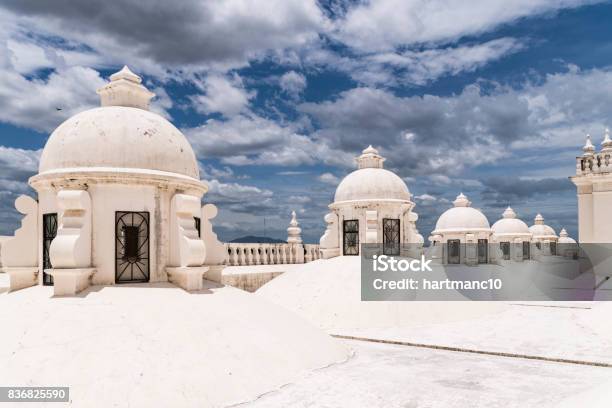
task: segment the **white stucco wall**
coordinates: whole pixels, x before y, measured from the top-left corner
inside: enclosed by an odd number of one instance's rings
[[[359,243],[362,244],[367,242],[378,243],[383,243],[383,219],[387,218],[400,220],[400,244],[415,243],[413,239],[416,231],[413,231],[413,224],[409,222],[409,216],[413,203],[401,201],[381,201],[369,201],[345,203],[338,205],[333,203],[330,207],[334,213],[338,215],[338,239],[341,256],[344,244],[343,223],[346,220],[359,220]],[[376,238],[374,242],[366,239],[366,211],[376,211],[377,218],[376,223]]]

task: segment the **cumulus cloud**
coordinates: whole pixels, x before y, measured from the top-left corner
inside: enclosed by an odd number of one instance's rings
[[[53,72],[45,79],[28,78],[6,67],[0,68],[0,121],[18,126],[25,127],[43,132],[49,132],[69,117],[83,110],[99,105],[99,97],[94,91],[105,83],[96,70],[82,67],[73,67]]]
[[[327,24],[315,0],[288,0],[256,2],[233,0],[223,2],[191,0],[181,2],[180,6],[173,2],[159,0],[144,2],[137,0],[119,0],[110,5],[103,2],[86,2],[71,0],[47,2],[24,0],[2,2],[1,7],[13,13],[15,18],[23,25],[86,44],[97,52],[109,56],[116,61],[132,62],[138,59],[149,63],[142,66],[150,65],[184,67],[199,65],[217,66],[239,66],[245,64],[248,60],[273,49],[298,46],[317,38],[317,34]]]
[[[511,157],[529,164],[528,169],[558,165],[556,157],[552,157],[545,164],[538,161],[543,146],[551,146],[577,149],[583,141],[582,136],[585,131],[602,132],[604,123],[612,116],[612,71],[606,69],[585,71],[572,67],[566,72],[548,75],[540,81],[526,83],[517,89],[489,83],[468,85],[460,94],[442,97],[431,95],[399,97],[388,91],[364,87],[343,92],[335,100],[316,103],[305,103],[299,106],[302,112],[311,116],[318,126],[317,137],[327,140],[333,149],[356,152],[369,144],[380,145],[388,158],[387,165],[402,172],[402,176],[434,174],[446,176],[459,173],[464,169],[497,162]],[[567,169],[573,168],[573,161],[561,155]],[[521,155],[513,156],[520,151]]]
[[[318,180],[324,183],[332,185],[337,185],[340,181],[340,179],[336,176],[331,173],[327,172],[322,174],[318,177]]]
[[[194,107],[198,112],[206,114],[215,113],[220,113],[227,117],[231,117],[248,109],[249,100],[253,98],[256,94],[255,92],[246,90],[240,77],[236,75],[229,77],[218,75],[211,75],[203,81],[197,81],[198,86],[205,93],[200,95],[192,95],[190,98]]]
[[[321,67],[349,75],[353,80],[362,85],[387,88],[407,86],[423,86],[442,77],[455,75],[466,72],[472,72],[502,58],[522,50],[526,47],[526,40],[504,37],[480,43],[471,43],[458,46],[454,45],[441,47],[431,46],[426,48],[394,50],[369,53],[339,53],[324,49],[309,50],[303,57],[305,66]]]
[[[484,178],[483,183],[485,188],[482,193],[482,197],[487,201],[500,204],[516,202],[539,195],[548,195],[561,192],[575,192],[575,187],[571,181],[567,178],[554,178],[530,179],[512,176],[497,176],[495,177]]]
[[[291,97],[296,98],[303,92],[307,85],[307,81],[305,76],[301,74],[294,71],[289,71],[281,76],[279,80],[279,85],[283,91]]]
[[[330,149],[326,143],[314,140],[310,137],[300,133],[294,126],[283,126],[273,121],[254,115],[237,115],[228,120],[209,119],[202,127],[183,129],[200,157],[214,157],[219,158],[225,163],[236,165],[266,165],[295,166],[303,164],[311,164],[325,163],[335,165],[346,165],[352,161],[350,154]]]
[[[274,207],[273,196],[273,192],[269,190],[237,183],[224,183],[214,179],[207,182],[209,186],[209,191],[205,197],[206,201],[235,212],[255,213],[264,212]]]
[[[464,36],[478,34],[488,31],[502,24],[510,23],[521,18],[578,6],[595,2],[590,0],[528,0],[498,1],[478,0],[470,2],[468,8],[464,2],[441,0],[377,0],[368,2],[360,2],[348,9],[344,17],[336,22],[335,37],[342,42],[362,51],[387,51],[403,45],[455,41]]]
[[[19,227],[21,216],[14,208],[14,202],[18,195],[25,194],[33,194],[33,191],[27,183],[28,178],[37,173],[41,151],[22,149],[0,146],[0,235],[12,235],[15,229]]]
[[[493,61],[521,50],[525,47],[519,40],[512,38],[500,38],[480,44],[430,49],[419,51],[408,50],[403,52],[381,53],[370,56],[365,59],[364,68],[356,70],[352,75],[357,79],[363,78],[362,83],[372,83],[371,78],[377,78],[371,73],[392,71],[400,80],[408,84],[424,85],[428,82],[447,75],[454,75],[464,72],[471,72]],[[394,84],[398,80],[393,80],[384,82],[386,86]],[[385,78],[381,73],[380,77]]]

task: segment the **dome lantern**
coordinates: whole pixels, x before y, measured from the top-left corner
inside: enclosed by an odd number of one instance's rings
[[[534,219],[534,225],[544,225],[544,219],[543,217],[539,212]]]
[[[512,208],[511,207],[507,207],[507,209],[502,213],[503,218],[508,219],[514,219],[516,218],[516,214]]]
[[[383,168],[383,163],[385,160],[379,153],[376,149],[370,145],[365,149],[363,150],[361,155],[356,159],[358,164],[358,169],[371,168]]]
[[[462,193],[460,193],[453,202],[454,206],[457,207],[470,207],[471,205],[471,201],[468,200],[466,196]]]
[[[110,76],[110,82],[104,86],[97,90],[101,100],[101,106],[121,106],[138,108],[148,110],[150,101],[155,95],[141,84],[142,78],[135,74],[125,65],[121,70]]]

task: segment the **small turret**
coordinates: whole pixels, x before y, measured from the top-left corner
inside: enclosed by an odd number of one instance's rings
[[[302,231],[297,220],[295,211],[292,211],[292,218],[290,222],[290,226],[287,229],[288,235],[287,242],[289,243],[298,244],[302,243],[301,232]]]
[[[612,152],[612,139],[610,139],[610,132],[608,128],[606,128],[605,131],[604,139],[602,142],[602,152]]]
[[[595,151],[595,147],[592,142],[590,134],[586,134],[586,141],[584,146],[583,147],[583,156],[593,156],[593,155]]]

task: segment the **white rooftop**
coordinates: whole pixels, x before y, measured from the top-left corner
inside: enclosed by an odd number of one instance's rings
[[[106,287],[91,287],[77,297],[51,298],[52,287],[37,286],[6,294],[7,275],[0,273],[0,385],[70,385],[70,396],[75,406],[84,407],[219,407],[252,400],[299,378],[311,370],[344,361],[348,358],[348,350],[340,341],[330,337],[299,317],[256,296],[234,288],[209,286],[199,293],[188,293],[170,284],[119,285]]]

